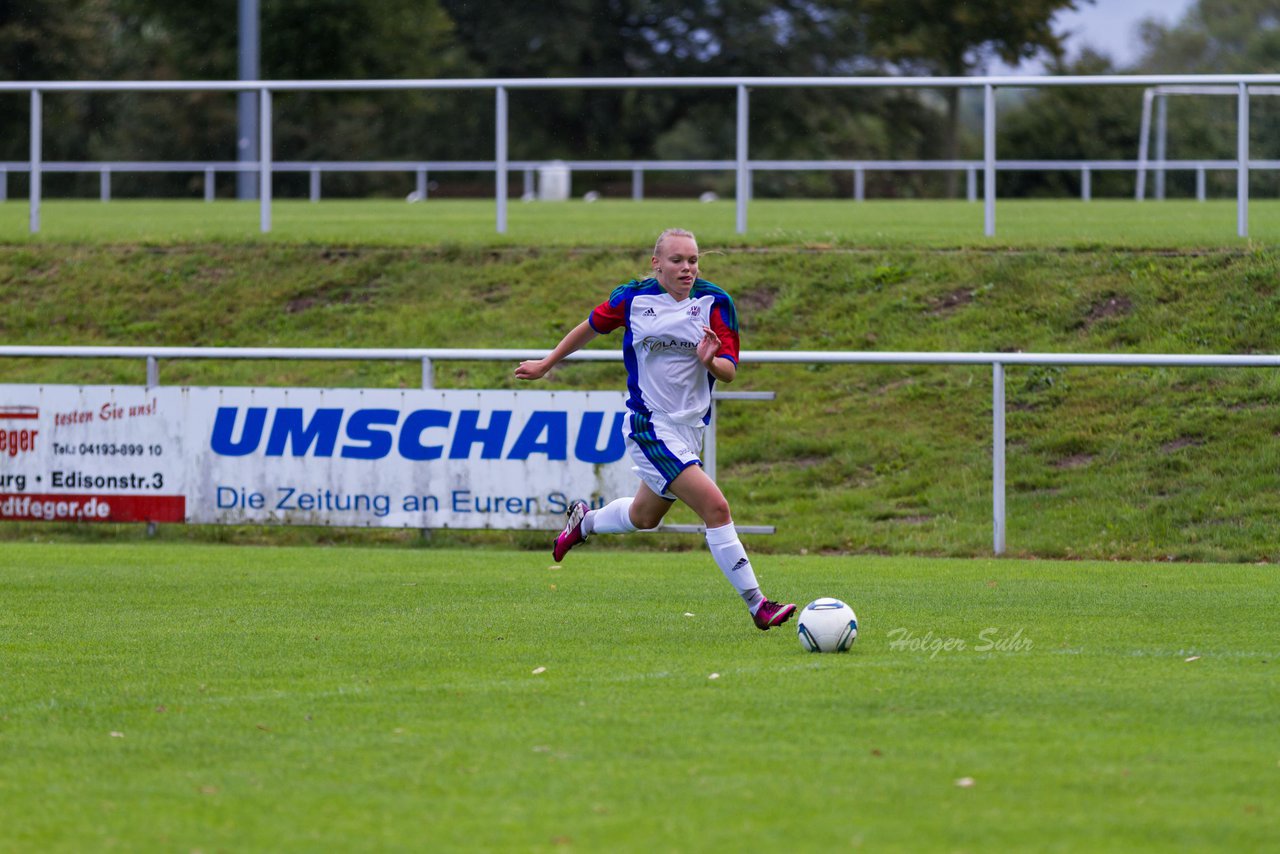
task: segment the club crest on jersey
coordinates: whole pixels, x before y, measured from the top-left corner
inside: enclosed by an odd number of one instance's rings
[[[700,317],[700,310],[701,306],[697,305],[693,305],[689,310],[688,315],[691,317]]]

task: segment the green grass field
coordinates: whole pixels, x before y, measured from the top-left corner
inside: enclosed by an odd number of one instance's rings
[[[1237,237],[1235,200],[1142,202],[1123,200],[1010,200],[997,202],[997,236],[984,238],[982,204],[957,201],[761,200],[749,204],[747,235],[737,235],[734,203],[670,200],[533,203],[509,202],[508,232],[497,235],[495,202],[450,200],[413,204],[392,200],[310,202],[286,199],[274,202],[270,235],[260,235],[258,203],[179,201],[120,201],[46,200],[42,207],[42,229],[34,238],[28,233],[28,207],[24,200],[12,199],[0,206],[0,242],[106,242],[181,243],[259,241],[378,245],[645,246],[662,228],[676,223],[696,231],[704,248],[716,246],[796,245],[918,248],[972,246],[1160,248],[1233,247],[1273,243],[1280,238],[1280,201],[1256,198],[1250,205],[1250,239]]]
[[[743,850],[1006,851],[1268,850],[1280,836],[1280,752],[1277,611],[1280,589],[1271,567],[782,556],[757,561],[767,592],[800,600],[839,595],[858,609],[862,634],[847,656],[803,653],[791,627],[760,634],[706,554],[629,554],[583,548],[557,569],[542,552],[185,546],[8,544],[0,552],[0,849],[18,851],[559,851],[739,851]]]

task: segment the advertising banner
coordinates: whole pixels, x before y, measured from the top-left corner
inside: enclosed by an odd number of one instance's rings
[[[636,483],[625,448],[626,410],[622,392],[130,387],[0,385],[0,520],[134,522],[247,523],[436,528],[556,529],[570,502],[581,498],[594,508],[635,490]]]

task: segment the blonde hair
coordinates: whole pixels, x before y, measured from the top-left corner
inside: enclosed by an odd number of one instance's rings
[[[653,252],[654,257],[660,255],[662,245],[665,239],[669,237],[686,237],[696,242],[696,238],[692,232],[686,229],[680,228],[668,228],[659,235],[655,244]]]

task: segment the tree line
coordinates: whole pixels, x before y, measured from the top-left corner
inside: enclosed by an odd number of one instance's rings
[[[998,60],[1009,67],[1034,58],[1054,73],[1091,74],[1125,71],[1269,71],[1280,61],[1280,0],[1199,0],[1176,25],[1148,22],[1142,33],[1145,56],[1135,68],[1117,69],[1109,58],[1087,50],[1068,60],[1067,35],[1054,26],[1054,15],[1094,0],[733,0],[555,0],[526,4],[476,0],[260,0],[261,77],[269,80],[419,78],[909,75],[969,76]],[[0,76],[10,80],[231,80],[237,69],[237,0],[18,0],[0,5]],[[751,97],[751,155],[763,159],[944,159],[981,157],[979,101],[957,91],[794,89],[757,89]],[[724,159],[733,157],[735,101],[732,90],[520,90],[510,96],[509,152],[512,159]],[[282,93],[274,97],[274,158],[281,160],[451,160],[489,157],[494,148],[493,93],[478,92]],[[44,99],[44,157],[51,160],[235,160],[237,133],[233,93],[55,93]],[[1136,153],[1141,92],[1130,88],[1051,88],[1021,92],[1001,106],[1000,157],[1021,159],[1132,158]],[[1234,100],[1187,98],[1170,104],[1170,157],[1234,156]],[[848,174],[776,173],[757,176],[756,195],[841,195],[850,192]],[[27,159],[29,103],[19,95],[0,96],[0,160]],[[955,194],[955,176],[868,175],[869,196]],[[114,179],[119,193],[198,195],[200,176],[133,175]],[[1001,175],[1001,192],[1028,195],[1078,192],[1078,175],[1028,173]],[[326,195],[404,192],[404,176],[326,175]],[[1254,118],[1255,157],[1268,157],[1275,109],[1260,102]],[[91,176],[48,176],[49,192],[92,194],[97,185]],[[1132,175],[1099,173],[1094,180],[1095,195],[1132,193]],[[695,176],[696,189],[717,189],[722,176]],[[443,192],[468,192],[461,178]]]

